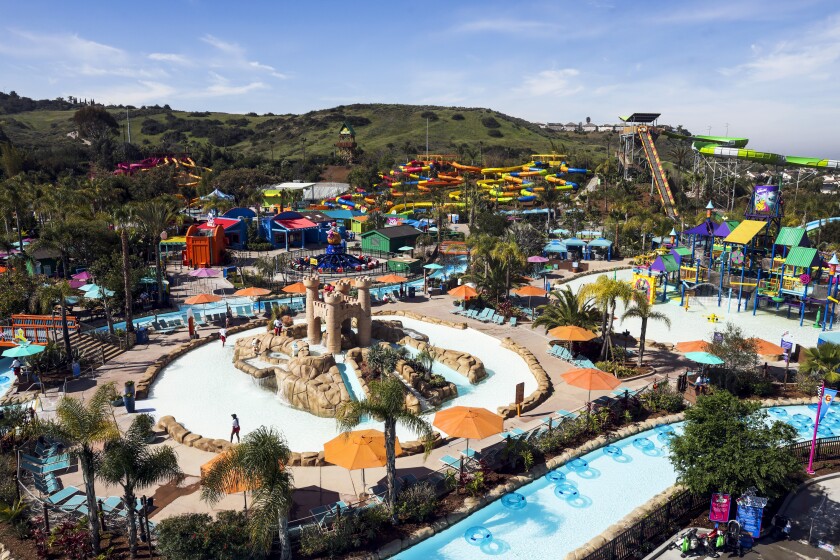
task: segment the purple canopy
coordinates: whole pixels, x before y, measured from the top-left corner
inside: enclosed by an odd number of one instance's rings
[[[219,271],[209,268],[199,268],[188,273],[191,277],[204,278],[215,277],[219,275]]]
[[[737,222],[732,222],[724,221],[718,225],[714,232],[714,237],[726,237],[738,226]]]
[[[527,262],[532,263],[543,263],[550,262],[548,258],[537,255],[535,255],[527,258]]]
[[[71,279],[69,282],[69,286],[74,289],[78,289],[82,286],[86,285],[86,281],[82,280],[75,279]]]
[[[86,281],[91,279],[94,277],[87,271],[83,271],[83,272],[72,275],[71,278],[77,280]]]
[[[683,235],[697,235],[705,237],[710,237],[715,235],[715,229],[717,226],[712,220],[707,220],[702,223],[688,230],[682,231]]]

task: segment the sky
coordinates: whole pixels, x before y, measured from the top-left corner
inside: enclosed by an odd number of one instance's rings
[[[661,123],[686,126],[692,133],[749,137],[749,148],[791,155],[840,158],[840,3],[835,0],[735,0],[712,2],[588,0],[506,1],[482,0],[408,2],[394,1],[261,1],[171,0],[164,2],[0,0],[0,90],[36,98],[79,97],[106,103],[140,105],[167,104],[176,109],[267,113],[299,113],[353,103],[401,103],[490,108],[536,122],[578,122],[590,117],[595,124],[612,123],[633,111],[662,113]]]

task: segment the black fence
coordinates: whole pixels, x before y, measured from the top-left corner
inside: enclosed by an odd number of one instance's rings
[[[647,554],[675,533],[681,523],[690,520],[709,504],[709,497],[705,495],[695,495],[686,490],[677,494],[666,503],[657,509],[652,511],[644,518],[628,528],[614,539],[588,555],[582,560],[624,560],[638,558],[640,553]],[[815,448],[815,462],[840,458],[840,437],[818,438]],[[789,449],[803,464],[807,463],[810,455],[811,441],[803,441],[791,445]]]

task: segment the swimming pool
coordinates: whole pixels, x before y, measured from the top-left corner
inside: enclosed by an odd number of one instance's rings
[[[231,412],[239,415],[243,436],[262,425],[278,427],[285,435],[291,448],[297,451],[316,451],[339,433],[334,419],[314,416],[308,412],[292,408],[277,395],[260,387],[252,377],[236,369],[232,364],[233,342],[239,338],[251,336],[264,329],[255,329],[230,336],[224,349],[217,340],[204,345],[174,360],[159,375],[143,405],[157,418],[171,414],[189,430],[207,437],[226,437],[229,433],[229,419]],[[460,396],[443,404],[443,408],[456,405],[484,407],[493,410],[514,400],[516,383],[525,382],[525,395],[537,389],[537,383],[524,360],[514,352],[501,348],[501,341],[473,329],[462,330],[397,316],[381,316],[376,319],[401,321],[406,327],[429,335],[430,343],[438,347],[471,353],[484,362],[488,377],[478,384],[472,386],[462,375],[437,365],[435,369],[459,386]],[[416,435],[398,426],[397,436],[404,440],[416,440]],[[381,423],[369,420],[358,428],[382,429]],[[354,375],[349,369],[345,373],[352,383]],[[431,422],[432,412],[426,417]]]
[[[501,558],[558,559],[578,548],[676,482],[676,474],[667,455],[668,430],[681,431],[682,422],[668,426],[663,426],[625,438],[606,447],[591,452],[549,473],[544,477],[504,496],[442,532],[397,555],[402,560],[471,559],[494,555]],[[816,406],[775,407],[768,410],[770,419],[786,421],[796,426],[801,439],[809,439],[807,424],[813,430]],[[832,425],[831,432],[840,434],[840,412],[832,411],[822,421]]]
[[[9,370],[4,373],[0,375],[0,398],[4,397],[12,387],[14,382],[14,375],[13,371]]]

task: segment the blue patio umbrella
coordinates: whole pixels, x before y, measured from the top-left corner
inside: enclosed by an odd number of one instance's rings
[[[398,249],[398,251],[402,252],[413,251],[414,249],[414,247],[408,246],[403,246]]]
[[[696,363],[708,365],[720,365],[725,364],[723,360],[716,356],[707,352],[690,352],[685,354],[686,358]]]
[[[84,297],[87,299],[101,299],[104,297],[108,297],[113,296],[116,292],[97,286],[96,289],[88,290]]]
[[[86,292],[90,292],[88,291],[99,289],[99,286],[95,284],[86,284],[77,288],[81,291]]]
[[[28,357],[42,352],[46,349],[44,346],[29,344],[12,347],[2,352],[2,356],[7,357]]]
[[[436,263],[429,263],[431,264],[424,265],[423,268],[430,270],[439,270],[443,268],[445,268],[441,265]]]

